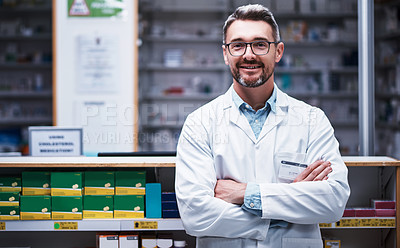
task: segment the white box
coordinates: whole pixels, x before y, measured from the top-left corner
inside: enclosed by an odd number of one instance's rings
[[[137,234],[120,234],[119,237],[119,248],[139,248],[139,238]]]
[[[118,248],[119,243],[118,236],[119,235],[111,234],[102,234],[98,235],[98,248]]]

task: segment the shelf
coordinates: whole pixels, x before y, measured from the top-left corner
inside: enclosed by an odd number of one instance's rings
[[[221,94],[204,94],[198,93],[200,94],[192,95],[177,95],[179,94],[173,95],[174,94],[168,95],[161,95],[147,96],[143,97],[143,100],[148,101],[156,100],[157,101],[209,101],[219,96]]]
[[[226,11],[226,6],[221,6],[199,7],[192,7],[170,6],[155,6],[153,7],[146,7],[140,10],[141,13],[151,14],[155,13],[160,14],[202,14],[207,13],[224,14],[228,11]]]
[[[192,43],[207,43],[209,42],[214,43],[218,42],[222,44],[222,35],[217,37],[205,36],[189,36],[176,35],[172,36],[163,36],[157,37],[147,36],[142,38],[142,41],[147,42],[161,42],[165,43],[167,42]]]
[[[344,160],[346,165],[350,167],[354,167],[361,166],[359,167],[368,166],[383,166],[381,167],[390,166],[400,166],[400,160],[397,160],[393,158],[385,156],[342,156],[343,161]]]
[[[34,34],[30,36],[18,35],[6,35],[0,36],[0,41],[8,41],[12,40],[19,41],[44,41],[48,40],[50,42],[52,38],[52,34]]]
[[[307,48],[314,48],[318,47],[322,48],[333,47],[354,48],[355,48],[359,45],[357,41],[353,42],[335,41],[301,41],[297,42],[291,41],[283,41],[285,45],[285,47],[294,48],[292,47]]]
[[[12,221],[0,221],[0,228],[5,225],[3,231],[147,231],[152,230],[156,231],[173,230],[184,230],[181,219],[92,219],[85,219],[83,220],[44,220],[30,221],[26,220]],[[157,228],[145,229],[141,229],[135,228],[135,222],[152,222],[152,224],[156,223]],[[77,229],[56,229],[55,224],[62,222],[69,222],[68,225],[73,227]]]
[[[320,228],[325,229],[346,229],[353,228],[351,229],[358,228],[375,228],[379,229],[386,228],[396,228],[396,218],[394,217],[367,217],[363,218],[355,217],[345,217],[340,220],[340,221],[333,223],[322,223],[320,224]]]
[[[294,97],[296,98],[305,99],[316,98],[321,100],[330,99],[328,100],[339,99],[352,99],[357,100],[358,98],[358,93],[354,92],[341,92],[321,93],[316,92],[308,93],[309,92],[300,93],[292,92],[288,90],[284,91],[289,95]]]
[[[1,91],[0,89],[0,97],[1,99],[10,98],[14,98],[18,99],[23,98],[35,99],[36,98],[41,99],[46,98],[51,99],[52,97],[52,92],[48,90],[40,91],[14,91],[16,90],[8,91]]]
[[[88,168],[121,167],[130,167],[134,168],[143,167],[175,167],[175,157],[137,157],[133,156],[121,157],[32,157],[25,156],[21,157],[0,157],[0,167],[7,168],[7,167],[32,168],[53,168],[57,167],[70,168]]]
[[[48,62],[50,63],[11,63],[0,63],[0,70],[3,69],[17,70],[26,69],[51,69],[52,67],[52,63]]]
[[[177,72],[181,71],[190,72],[206,72],[213,71],[217,72],[224,71],[228,71],[229,69],[225,64],[207,65],[202,65],[184,66],[184,65],[177,67],[168,67],[161,64],[148,64],[150,65],[142,66],[141,65],[140,70],[157,71],[166,71]]]
[[[400,37],[400,31],[395,31],[385,34],[379,35],[377,38],[376,36],[376,40],[384,40],[399,39]]]
[[[378,98],[391,100],[392,99],[396,99],[400,100],[400,92],[398,93],[376,93],[376,97]]]
[[[400,131],[400,125],[395,123],[385,123],[381,121],[377,122],[376,123],[376,127],[379,128],[384,129],[388,129],[396,131]]]
[[[0,7],[0,15],[6,15],[4,14],[14,15],[18,13],[22,13],[26,14],[27,12],[31,14],[41,14],[44,12],[50,12],[52,11],[52,7],[49,5],[45,5],[47,6],[27,6],[7,7]]]
[[[52,118],[50,117],[28,117],[22,118],[1,118],[0,121],[0,126],[4,126],[19,125],[51,125],[52,123]]]

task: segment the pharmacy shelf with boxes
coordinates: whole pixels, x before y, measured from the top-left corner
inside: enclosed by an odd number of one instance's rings
[[[70,171],[66,172],[54,171],[23,171],[21,175],[5,176],[0,177],[0,220],[76,220],[99,219],[120,219],[113,224],[109,222],[78,223],[82,228],[101,230],[102,224],[108,231],[111,226],[115,225],[118,230],[131,228],[129,223],[124,223],[122,219],[142,219],[179,218],[175,194],[171,192],[161,192],[161,183],[146,183],[146,170],[137,170],[133,171]],[[180,221],[174,221],[176,229],[181,227]],[[17,227],[25,225],[27,223],[18,223]],[[47,223],[50,229],[54,229],[51,223]],[[41,223],[45,226],[35,228],[46,228],[46,222]],[[11,223],[7,225],[14,226]]]

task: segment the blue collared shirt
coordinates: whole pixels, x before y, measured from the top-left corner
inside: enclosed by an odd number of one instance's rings
[[[238,94],[233,89],[232,94],[232,98],[234,103],[239,109],[241,113],[245,116],[249,123],[253,131],[256,138],[258,138],[261,132],[263,126],[265,122],[270,111],[276,113],[276,88],[274,87],[271,97],[267,100],[263,108],[256,111],[248,104],[242,100]],[[262,216],[262,207],[260,189],[258,184],[253,182],[249,182],[245,192],[244,203],[242,206],[243,209],[255,215]],[[279,226],[283,227],[287,226],[287,222],[276,220],[271,220],[270,228],[271,227]]]

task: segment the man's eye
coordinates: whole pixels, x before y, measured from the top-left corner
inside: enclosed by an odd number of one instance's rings
[[[235,49],[241,49],[245,46],[244,45],[243,43],[234,43],[233,45],[232,43],[232,48]]]
[[[254,43],[254,46],[258,48],[266,48],[267,47],[267,43],[265,42],[256,42],[258,43]]]

